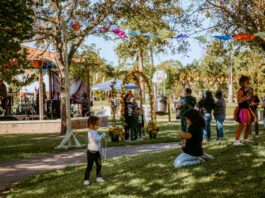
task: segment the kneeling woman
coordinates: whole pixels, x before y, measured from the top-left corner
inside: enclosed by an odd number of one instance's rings
[[[203,154],[202,144],[203,128],[205,125],[205,121],[204,119],[199,112],[193,109],[188,109],[184,114],[186,121],[189,126],[187,132],[184,132],[180,131],[179,134],[180,137],[186,140],[184,145],[183,148],[183,153],[182,153],[178,156],[174,162],[174,167],[178,168],[190,165],[199,164],[197,163],[203,162],[207,159],[212,159],[213,157],[207,154]]]

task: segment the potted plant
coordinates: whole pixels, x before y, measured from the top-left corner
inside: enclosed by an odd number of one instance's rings
[[[123,136],[122,135],[122,130],[123,132],[122,128],[117,125],[113,124],[112,127],[109,128],[108,133],[111,138],[111,141],[114,142],[119,142],[119,137]]]
[[[149,134],[149,136],[151,139],[155,139],[157,136],[157,134],[159,130],[159,128],[155,122],[149,121],[147,125],[145,127],[145,132]]]

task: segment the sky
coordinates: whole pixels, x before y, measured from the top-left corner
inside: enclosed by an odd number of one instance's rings
[[[154,60],[155,64],[156,65],[167,60],[171,60],[171,59],[180,61],[183,65],[189,64],[190,63],[194,61],[192,60],[197,60],[203,55],[204,47],[205,49],[205,44],[201,44],[197,41],[191,38],[190,39],[190,46],[189,51],[185,54],[173,54],[173,55],[168,51],[164,54],[160,54],[156,56],[154,56]],[[97,49],[99,49],[100,56],[107,60],[108,63],[112,63],[113,67],[118,65],[118,58],[116,54],[115,53],[115,47],[120,43],[116,41],[118,40],[112,41],[113,40],[106,41],[105,39],[93,36],[91,36],[86,39],[85,44],[90,45],[94,43]],[[177,45],[177,42],[173,40],[173,45]]]

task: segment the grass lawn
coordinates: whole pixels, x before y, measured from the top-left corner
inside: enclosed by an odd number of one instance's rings
[[[20,134],[0,135],[0,160],[4,160],[16,158],[28,158],[36,156],[65,151],[64,149],[57,150],[53,149],[60,144],[62,137],[59,136],[57,132],[53,134]],[[170,123],[166,122],[160,122],[159,125],[161,129],[158,135],[158,139],[149,139],[149,135],[144,137],[144,141],[138,141],[127,143],[126,142],[112,143],[108,137],[108,147],[115,146],[119,146],[139,144],[146,144],[166,142],[171,142],[180,141],[177,135],[177,131],[181,128],[180,127],[179,123],[173,122]],[[87,144],[87,132],[76,132],[77,137],[79,141],[83,144]],[[108,128],[100,128],[99,132],[106,132]]]
[[[215,159],[198,165],[177,169],[173,167],[174,159],[181,153],[181,149],[176,149],[143,154],[112,159],[107,160],[103,162],[103,175],[106,181],[103,185],[94,183],[95,177],[95,166],[91,176],[92,186],[83,186],[83,178],[85,165],[74,166],[59,170],[47,172],[42,174],[33,176],[21,182],[11,190],[13,192],[7,196],[10,198],[17,197],[85,197],[93,198],[104,197],[156,197],[160,198],[191,197],[201,198],[208,197],[223,197],[258,198],[265,197],[265,150],[265,140],[264,135],[260,135],[254,142],[241,146],[236,147],[232,145],[232,131],[234,131],[235,125],[228,125],[225,130],[229,140],[218,142],[214,141],[209,143],[204,144],[204,151],[215,156]]]

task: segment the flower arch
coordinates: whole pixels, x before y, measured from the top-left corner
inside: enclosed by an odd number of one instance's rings
[[[158,133],[158,128],[155,122],[154,123],[155,117],[154,96],[153,97],[152,88],[150,82],[147,76],[142,72],[136,69],[134,70],[127,70],[121,71],[116,74],[115,79],[111,85],[112,89],[112,96],[113,94],[112,101],[112,119],[114,127],[115,127],[116,123],[115,113],[114,108],[115,108],[114,103],[114,99],[117,95],[116,89],[115,88],[116,80],[118,76],[124,75],[124,80],[123,78],[121,97],[122,98],[121,103],[122,108],[121,109],[121,120],[123,128],[122,130],[122,134],[124,137],[126,124],[125,121],[125,115],[124,117],[125,111],[125,104],[123,98],[124,98],[126,93],[125,86],[125,85],[130,83],[132,81],[139,87],[142,82],[146,83],[148,90],[150,109],[151,107],[151,119],[149,123],[148,124],[148,131],[153,133],[154,134]],[[142,107],[143,103],[143,96],[141,91],[140,93],[140,107]],[[141,80],[140,76],[141,77],[143,78]]]

